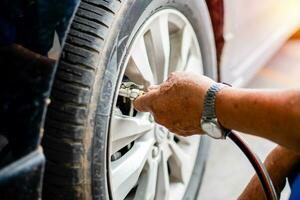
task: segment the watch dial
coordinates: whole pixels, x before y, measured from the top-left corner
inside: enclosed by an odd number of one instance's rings
[[[208,135],[214,138],[218,139],[222,137],[222,133],[221,130],[216,124],[212,123],[203,123],[202,126],[203,131]]]

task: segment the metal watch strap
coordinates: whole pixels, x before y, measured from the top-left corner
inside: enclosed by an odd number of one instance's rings
[[[204,102],[202,118],[208,119],[212,119],[217,118],[216,116],[215,107],[216,95],[219,91],[225,87],[227,87],[229,86],[224,84],[218,83],[214,83],[208,90],[204,98]]]

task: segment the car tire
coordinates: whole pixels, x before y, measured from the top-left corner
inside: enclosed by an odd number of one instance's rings
[[[200,45],[205,74],[216,79],[216,64],[213,34],[208,12],[204,0],[192,0],[188,1],[180,0],[129,0],[125,1],[117,0],[82,0],[76,12],[66,39],[56,73],[51,95],[51,100],[46,117],[45,131],[42,143],[47,162],[45,171],[43,191],[43,199],[111,199],[110,184],[108,168],[108,147],[110,118],[112,114],[112,108],[116,94],[116,89],[128,47],[133,39],[135,34],[147,18],[159,10],[167,8],[172,8],[177,10],[187,17],[195,30]],[[208,145],[207,141],[204,137],[199,146],[199,151],[192,177],[189,183],[189,192],[185,194],[184,199],[195,199],[198,194],[200,184],[205,167]]]

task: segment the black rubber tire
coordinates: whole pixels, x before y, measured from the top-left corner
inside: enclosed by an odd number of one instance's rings
[[[46,116],[45,133],[42,143],[47,161],[44,180],[43,199],[110,199],[107,154],[107,149],[109,142],[109,128],[110,118],[115,97],[115,88],[118,81],[127,52],[134,35],[147,18],[157,11],[164,8],[174,8],[182,12],[191,22],[196,32],[200,44],[204,66],[211,66],[211,68],[205,68],[205,74],[214,77],[215,73],[215,51],[213,46],[211,32],[206,28],[211,28],[207,15],[199,12],[205,8],[204,1],[194,0],[187,1],[183,0],[129,0],[125,1],[115,0],[82,0],[77,11],[68,34],[59,63],[51,95],[51,102]],[[204,139],[199,148],[201,154],[197,159],[197,166],[194,171],[195,179],[190,182],[191,188],[185,198],[193,199],[197,194],[203,173],[207,147]]]

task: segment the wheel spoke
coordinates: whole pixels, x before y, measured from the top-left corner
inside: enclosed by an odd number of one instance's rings
[[[179,66],[180,68],[176,70],[182,71],[186,68],[187,62],[191,51],[192,41],[191,28],[189,26],[185,26],[183,30],[182,31],[181,48],[181,65]]]
[[[187,137],[181,136],[175,136],[180,140],[179,143],[183,145],[190,146],[192,145],[193,146],[199,143],[199,140],[201,136],[195,135]]]
[[[183,26],[185,27],[181,30],[174,31],[174,32],[171,37],[171,50],[170,59],[169,74],[175,71],[184,71],[190,61],[190,57],[193,39],[191,31],[192,31],[189,26]],[[198,67],[201,68],[201,66]]]
[[[159,83],[163,82],[167,77],[168,73],[170,54],[170,44],[168,20],[168,15],[163,15],[158,18],[151,26],[150,31],[145,34],[145,39],[147,46],[147,51],[149,56],[149,60],[152,67],[153,72],[156,82]]]
[[[164,152],[162,150],[161,152],[161,157],[158,168],[158,177],[156,189],[157,190],[156,195],[156,199],[165,200],[167,200],[169,196],[169,191],[170,185],[168,168],[167,163],[167,158]]]
[[[145,37],[141,36],[138,41],[135,48],[134,49],[131,53],[131,57],[129,60],[129,62],[125,72],[125,75],[130,79],[136,83],[145,85],[147,87],[152,84],[154,84],[154,79],[153,75],[149,61],[145,44],[144,38]]]
[[[182,181],[180,182],[184,183],[186,182],[188,177],[188,172],[193,169],[191,169],[191,165],[189,164],[190,162],[189,155],[184,152],[179,146],[178,144],[173,141],[171,141],[170,144],[171,149],[173,153],[170,158],[169,160],[171,168],[171,176],[177,180]]]
[[[156,158],[160,158],[158,157],[153,159],[148,159],[148,161],[139,179],[139,183],[135,197],[135,200],[153,200],[155,196],[156,187],[157,179],[158,166],[159,160]]]
[[[154,144],[154,139],[150,139],[145,141],[139,141],[134,144],[131,150],[118,160],[111,163],[111,167],[112,179],[114,180],[112,184],[112,191],[115,196],[115,199],[119,200],[120,199],[124,199],[125,197],[136,184],[147,159],[152,149],[152,145]]]
[[[186,65],[185,71],[188,72],[200,74],[203,74],[203,64],[201,60],[202,59],[198,57],[200,56],[190,55]]]
[[[148,121],[145,118],[148,116],[144,116],[144,118],[138,119],[140,118],[131,117],[115,114],[114,114],[112,118],[111,124],[112,140],[112,153],[114,153],[119,150],[123,147],[129,144],[136,139],[141,136],[152,131],[153,129],[153,124]]]
[[[170,39],[171,52],[170,50],[170,61],[168,75],[177,70],[181,64],[180,59],[181,61],[181,42],[182,32],[178,30],[179,31],[174,31]]]
[[[164,154],[166,157],[167,160],[172,154],[172,151],[170,147],[169,142],[163,142],[165,143],[161,144],[161,147],[164,152]]]

